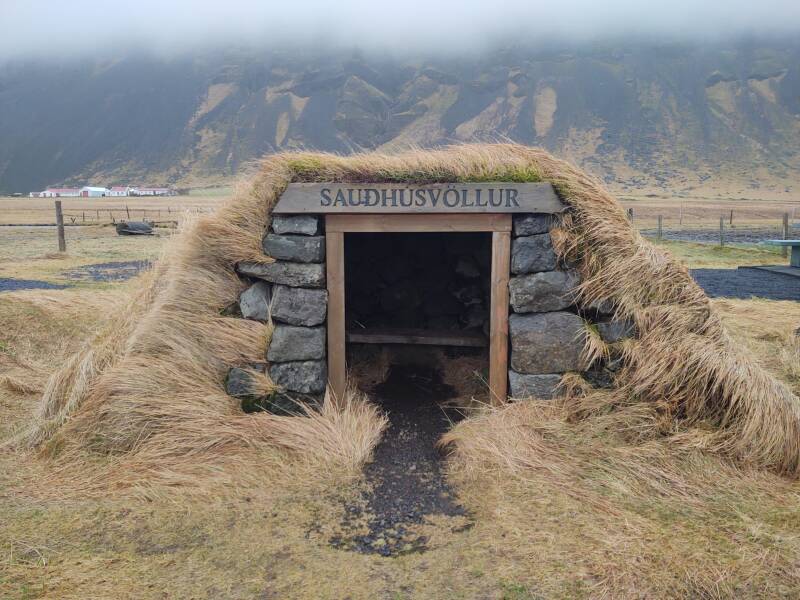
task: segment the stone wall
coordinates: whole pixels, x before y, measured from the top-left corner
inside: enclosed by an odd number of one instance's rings
[[[605,343],[613,344],[635,333],[630,323],[613,321],[613,306],[582,307],[577,305],[574,292],[580,281],[580,273],[559,261],[553,248],[550,232],[555,222],[550,214],[525,214],[514,217],[511,259],[509,335],[510,344],[509,393],[514,398],[537,397],[547,399],[556,395],[563,374],[569,372],[582,372],[592,383],[604,385],[613,380],[613,370],[619,361],[593,365],[590,371],[581,359],[587,331],[594,326]]]
[[[228,394],[277,413],[288,411],[287,398],[320,399],[327,384],[327,354],[326,325],[328,294],[326,289],[325,242],[322,216],[275,216],[262,242],[265,255],[276,259],[273,263],[242,262],[236,266],[240,276],[250,283],[239,299],[238,311],[243,318],[274,323],[274,331],[263,362],[231,368],[226,381]],[[587,369],[582,359],[586,332],[592,328],[609,345],[636,334],[631,323],[613,320],[613,306],[606,302],[587,307],[577,306],[574,291],[581,279],[577,271],[559,261],[552,244],[551,229],[556,222],[550,214],[514,215],[511,256],[509,336],[510,340],[509,389],[511,398],[550,398],[557,394],[563,373],[580,372],[594,385],[610,385],[620,362],[612,353],[611,359]],[[478,329],[487,327],[489,261],[483,238],[445,234],[439,256],[431,257],[428,247],[421,259],[437,262],[426,276],[442,288],[429,304],[422,299],[409,310],[422,316],[421,326],[433,329],[447,321],[459,328]],[[431,293],[424,282],[413,279],[420,266],[393,261],[392,268],[374,276],[386,296],[364,294],[362,312],[371,304],[395,317],[391,323],[398,327],[398,310],[408,308],[411,292]],[[252,382],[251,370],[263,372],[286,393],[259,399]],[[356,257],[360,269],[381,269],[380,256]],[[413,242],[408,248],[398,248],[394,257],[407,258],[409,263],[420,258]],[[358,310],[358,302],[349,302]]]
[[[273,263],[242,262],[237,265],[239,275],[252,282],[239,298],[239,310],[244,318],[267,322],[271,317],[274,329],[265,357],[267,364],[248,365],[249,369],[264,370],[274,383],[290,394],[318,398],[324,393],[327,382],[327,355],[326,324],[328,297],[325,273],[325,239],[320,216],[276,216],[262,241],[264,254],[275,259]],[[227,380],[227,393],[245,400],[252,400],[253,394],[246,369],[236,368],[230,371]],[[285,403],[272,400],[263,407],[280,413]]]

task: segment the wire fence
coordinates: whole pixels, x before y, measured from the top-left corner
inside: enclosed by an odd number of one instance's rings
[[[633,225],[646,236],[664,239],[707,242],[718,240],[720,244],[731,243],[751,243],[770,238],[789,239],[795,233],[800,236],[800,224],[796,217],[798,212],[793,206],[791,211],[750,207],[720,211],[696,206],[628,208],[627,214]],[[67,209],[63,211],[65,226],[115,224],[122,221],[141,221],[164,226],[177,226],[187,215],[206,214],[213,212],[215,208],[205,207],[182,207],[146,208],[125,206],[121,208],[84,209]]]
[[[162,208],[144,208],[133,206],[125,206],[114,208],[82,209],[70,209],[64,208],[62,212],[65,226],[87,226],[112,225],[124,221],[141,221],[164,226],[176,226],[186,217],[192,215],[213,213],[215,209],[211,207],[176,207],[166,206]],[[25,208],[24,215],[14,219],[16,225],[56,225],[55,213],[53,208]]]
[[[623,201],[629,220],[645,236],[659,240],[684,241],[723,245],[732,244],[753,244],[772,239],[800,239],[800,202],[776,202],[690,201],[678,203],[673,201],[646,200],[642,201]],[[183,205],[173,206],[166,204],[154,207],[124,205],[92,208],[86,207],[62,208],[63,226],[103,226],[132,221],[143,221],[158,227],[175,228],[186,216],[213,213],[216,207]],[[56,215],[52,207],[25,207],[19,219],[13,216],[5,224],[56,225]]]
[[[780,212],[774,208],[745,207],[738,210],[733,208],[727,209],[723,212],[707,207],[703,210],[696,207],[686,210],[682,205],[665,211],[665,207],[647,207],[638,216],[636,208],[629,206],[626,210],[629,220],[645,236],[659,240],[681,241],[716,244],[720,246],[731,244],[752,244],[764,242],[768,240],[787,240],[800,238],[800,223],[796,220],[797,212],[796,207],[791,206],[791,211]],[[787,249],[784,245],[781,250],[783,256],[787,256]]]
[[[743,203],[701,202],[672,203],[623,202],[632,223],[640,230],[654,230],[661,226],[662,230],[676,231],[702,229],[717,229],[721,218],[726,229],[746,229],[761,228],[782,230],[785,221],[788,221],[790,228],[794,227],[800,214],[800,203],[769,203],[757,202]]]

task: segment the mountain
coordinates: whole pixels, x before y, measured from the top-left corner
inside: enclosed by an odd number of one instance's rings
[[[734,43],[611,43],[565,47],[512,47],[457,57],[404,57],[348,51],[230,49],[175,56],[129,55],[100,61],[10,62],[0,65],[0,190],[7,192],[37,190],[47,185],[92,182],[110,184],[131,183],[200,186],[224,183],[262,154],[288,149],[315,149],[344,153],[364,149],[389,149],[462,141],[513,140],[550,149],[592,171],[616,189],[639,192],[667,189],[689,194],[728,189],[741,191],[759,187],[777,193],[790,193],[800,177],[800,41],[741,40]]]

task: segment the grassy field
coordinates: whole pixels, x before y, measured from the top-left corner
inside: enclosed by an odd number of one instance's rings
[[[767,200],[748,198],[739,199],[701,198],[686,199],[672,196],[652,197],[629,196],[620,198],[622,205],[627,209],[634,209],[634,224],[640,228],[655,228],[660,214],[664,229],[679,229],[718,228],[722,216],[725,228],[748,227],[772,227],[779,233],[784,213],[789,215],[790,224],[796,223],[800,215],[800,199],[792,201]]]
[[[783,257],[778,247],[762,245],[731,245],[721,246],[713,244],[686,242],[662,240],[657,242],[651,240],[681,259],[687,265],[691,268],[734,268],[745,265],[767,265],[788,264],[788,258]]]
[[[115,220],[181,221],[187,213],[210,212],[229,196],[229,189],[214,189],[202,194],[168,197],[76,198],[60,198],[66,225],[93,225],[110,223]],[[0,225],[16,224],[21,225],[55,224],[54,198],[0,197]]]
[[[63,254],[57,252],[57,235],[55,227],[10,227],[0,228],[0,277],[40,280],[56,284],[89,285],[84,281],[70,277],[70,272],[83,266],[100,263],[152,260],[158,257],[164,241],[170,237],[174,230],[158,228],[156,236],[118,236],[113,227],[91,226],[87,227],[71,227],[66,229],[67,252]]]
[[[53,199],[0,197],[0,277],[8,277],[41,280],[58,284],[82,285],[86,283],[80,277],[70,276],[67,272],[88,264],[111,262],[151,260],[157,257],[165,240],[174,233],[174,226],[193,214],[212,212],[227,196],[231,189],[212,189],[195,195],[159,198],[62,198],[66,226],[67,253],[58,254],[57,237]],[[117,237],[112,221],[128,220],[128,213],[131,220],[147,220],[159,223],[154,237]]]
[[[197,497],[174,491],[146,499],[125,493],[96,495],[74,487],[56,465],[26,452],[0,448],[0,598],[488,598],[516,600],[540,598],[683,598],[800,597],[800,485],[771,474],[738,468],[717,457],[687,450],[679,454],[659,442],[633,447],[597,425],[575,424],[556,418],[549,407],[527,403],[462,424],[455,432],[463,441],[460,453],[449,456],[449,477],[469,515],[470,524],[435,518],[420,527],[429,539],[427,551],[391,558],[353,553],[332,547],[329,540],[339,532],[344,503],[358,497],[365,483],[342,473],[313,471],[285,455],[263,464],[268,484],[262,488],[215,490],[213,496]],[[136,280],[125,283],[80,282],[73,289],[0,293],[0,441],[11,437],[27,423],[50,372],[104,324],[107,313],[136,285]],[[118,238],[109,227],[77,227],[67,230],[68,256],[53,256],[55,232],[44,228],[0,228],[0,276],[65,282],[64,269],[99,262],[156,258],[169,234],[151,238]],[[800,303],[753,300],[715,300],[734,338],[753,352],[766,367],[800,393],[800,344],[792,331],[800,325]],[[775,253],[758,248],[717,248],[700,244],[663,242],[691,266],[734,267],[741,263],[775,262]],[[489,447],[473,434],[476,427],[492,431],[496,444]]]

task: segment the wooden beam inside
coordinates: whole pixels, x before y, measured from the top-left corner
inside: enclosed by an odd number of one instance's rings
[[[344,235],[339,232],[332,232],[328,231],[326,235],[326,261],[328,297],[327,332],[328,377],[330,387],[337,401],[341,401],[345,390],[346,382],[345,337],[345,275],[344,252]]]
[[[488,346],[486,337],[481,333],[441,330],[411,329],[355,329],[347,332],[347,341],[352,343],[375,344],[439,345],[444,346],[473,347],[484,347]]]
[[[489,384],[492,401],[501,404],[507,402],[508,386],[508,354],[509,336],[508,332],[509,290],[508,286],[509,280],[511,245],[511,232],[494,232],[492,238],[490,332],[490,347]]]
[[[326,215],[326,231],[331,232],[381,232],[385,233],[402,232],[478,232],[511,231],[512,215],[508,214],[426,214],[420,215],[406,214],[396,215]]]

